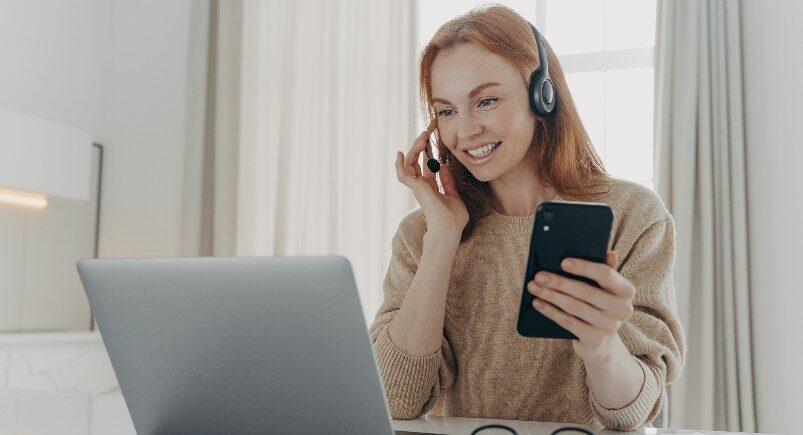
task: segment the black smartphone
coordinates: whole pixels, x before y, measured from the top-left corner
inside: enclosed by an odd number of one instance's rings
[[[527,289],[527,283],[533,280],[536,273],[543,270],[585,282],[596,287],[600,286],[593,280],[566,272],[561,267],[562,260],[568,257],[578,258],[601,263],[605,261],[614,214],[608,205],[601,203],[566,201],[557,200],[544,202],[537,208],[532,232],[517,328],[519,334],[526,337],[573,339],[578,338],[573,334],[539,312],[532,305],[534,297]]]

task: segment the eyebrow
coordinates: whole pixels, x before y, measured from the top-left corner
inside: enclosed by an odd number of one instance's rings
[[[494,82],[488,82],[477,86],[468,94],[468,97],[471,98],[475,97],[477,94],[486,88],[494,86],[500,86],[500,83]],[[446,99],[438,98],[432,98],[432,103],[439,102],[445,104],[453,104]]]

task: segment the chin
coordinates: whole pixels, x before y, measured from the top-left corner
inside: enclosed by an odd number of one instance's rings
[[[469,168],[469,172],[479,181],[484,182],[488,182],[497,178],[499,175],[496,170],[492,170],[491,168],[482,168],[482,170],[477,172],[471,171]]]
[[[505,158],[506,157],[504,153],[498,155],[493,160],[483,165],[478,166],[474,166],[469,163],[461,161],[464,166],[472,175],[476,180],[483,182],[488,182],[498,178],[511,169],[510,167],[506,167],[507,162]]]
[[[488,182],[496,178],[496,176],[490,176],[487,174],[474,174],[474,177],[478,180],[482,182]]]

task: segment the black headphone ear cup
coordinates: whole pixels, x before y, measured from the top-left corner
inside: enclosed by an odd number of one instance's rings
[[[540,34],[533,25],[529,23],[535,38],[539,59],[541,59],[541,63],[537,69],[531,74],[530,83],[530,105],[533,112],[540,117],[550,117],[554,115],[557,100],[557,96],[549,74],[548,61],[548,54]]]
[[[528,92],[529,103],[532,111],[537,114],[540,112],[537,106],[537,96],[535,91],[537,78],[537,70],[531,74],[529,87]]]
[[[543,102],[541,91],[543,81],[540,76],[540,68],[534,71],[531,76],[529,90],[529,94],[530,106],[533,112],[539,116],[542,117],[547,115]]]
[[[541,92],[542,100],[544,103],[546,108],[551,112],[551,108],[553,107],[554,99],[554,85],[550,79],[545,79],[542,85]]]
[[[531,110],[541,117],[548,117],[554,114],[556,96],[554,90],[554,86],[550,78],[540,77],[540,69],[536,69],[531,76],[529,93]]]

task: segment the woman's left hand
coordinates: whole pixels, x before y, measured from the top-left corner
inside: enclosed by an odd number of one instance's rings
[[[534,280],[527,285],[529,291],[534,295],[533,306],[540,312],[579,338],[572,343],[576,353],[583,359],[601,359],[609,356],[612,341],[618,338],[618,331],[621,326],[633,313],[633,300],[636,290],[632,283],[615,269],[618,260],[615,251],[607,251],[605,264],[575,258],[563,260],[561,267],[567,272],[592,279],[600,285],[601,289],[581,281],[542,271],[537,273]]]

